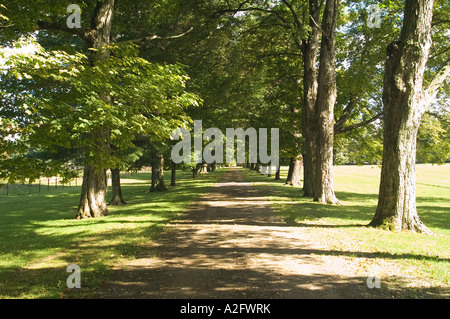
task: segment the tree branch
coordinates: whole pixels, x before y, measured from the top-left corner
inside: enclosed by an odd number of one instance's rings
[[[310,15],[310,18],[311,20],[319,31],[324,35],[327,36],[320,25],[316,22],[312,15]]]
[[[271,52],[273,53],[268,53],[259,55],[256,57],[261,58],[269,57],[280,56],[291,56],[300,57],[303,55],[299,53],[289,52]]]
[[[221,10],[217,11],[213,14],[229,13],[233,13],[251,11],[255,11],[267,13],[275,15],[277,18],[283,22],[282,26],[288,29],[293,29],[292,25],[278,12],[274,10],[267,9],[255,7],[250,7],[248,8],[228,9]]]
[[[335,133],[337,132],[339,133],[343,128],[345,124],[350,116],[352,111],[353,111],[356,106],[358,101],[356,98],[352,98],[349,102],[348,104],[343,111],[343,113],[341,117],[337,120],[335,125],[334,128]]]
[[[9,27],[15,26],[13,25],[15,24],[12,24],[8,25],[0,25],[0,30],[5,29]]]
[[[67,27],[67,26],[54,22],[50,22],[42,21],[41,20],[37,22],[37,24],[40,30],[47,30],[60,31],[79,36],[81,38],[86,41],[88,40],[87,34],[87,30],[83,29],[74,28],[72,29]]]
[[[282,1],[289,9],[294,19],[294,25],[298,26],[296,27],[299,28],[300,28],[302,24],[301,23],[292,5],[287,1],[286,0],[282,0]]]
[[[335,135],[340,134],[346,133],[355,129],[362,127],[371,123],[383,117],[383,113],[379,113],[370,119],[360,122],[360,123],[349,126],[342,128],[341,129],[336,131],[336,128],[335,131]]]
[[[439,88],[441,87],[444,82],[450,75],[450,60],[448,60],[445,65],[435,76],[431,82],[425,90],[425,103],[424,105],[425,109],[429,109],[428,108],[432,103],[436,96]]]
[[[180,34],[171,36],[166,36],[164,37],[152,34],[152,35],[142,37],[124,41],[118,42],[118,44],[125,43],[134,43],[149,42],[155,40],[163,40],[176,39],[184,36],[189,33],[193,30],[193,27],[192,27],[188,30]]]
[[[441,121],[446,123],[446,124],[450,125],[450,121],[442,116],[436,113],[428,111],[428,112],[425,113]]]

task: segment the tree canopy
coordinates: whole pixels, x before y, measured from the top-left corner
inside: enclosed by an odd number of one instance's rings
[[[180,127],[192,128],[193,120],[203,120],[203,127],[234,128],[279,128],[282,162],[303,157],[305,176],[303,194],[325,202],[338,203],[333,194],[331,167],[335,164],[381,164],[383,150],[384,106],[384,85],[386,48],[394,48],[405,27],[405,1],[238,0],[79,1],[81,26],[72,28],[67,24],[69,0],[41,1],[7,0],[0,7],[0,42],[2,50],[0,129],[0,177],[10,180],[36,178],[42,175],[70,175],[74,165],[88,167],[85,176],[101,176],[107,168],[128,168],[140,157],[135,166],[143,165],[157,154],[168,156],[171,145],[169,137],[174,129]],[[443,163],[450,160],[449,82],[442,80],[436,93],[437,97],[421,121],[417,137],[417,162]],[[439,0],[434,2],[429,55],[424,72],[424,86],[431,84],[445,70],[449,60],[449,1]],[[373,3],[379,7],[380,25],[376,28],[367,23]],[[30,52],[19,51],[11,54],[10,47],[33,48]]]

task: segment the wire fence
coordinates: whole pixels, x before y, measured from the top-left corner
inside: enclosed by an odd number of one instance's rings
[[[41,193],[43,194],[53,192],[63,192],[77,187],[81,187],[83,180],[81,171],[80,171],[77,178],[74,178],[68,181],[64,181],[62,177],[43,177],[32,182],[9,183],[0,180],[0,198],[23,196],[33,194]],[[145,173],[150,174],[151,170],[146,169],[141,170],[125,171],[121,172],[121,178],[123,179],[139,173]],[[111,174],[109,170],[107,173],[107,181],[108,185],[111,185]]]
[[[60,191],[67,190],[68,187],[75,186],[81,186],[82,178],[78,177],[73,179],[68,182],[63,182],[63,179],[59,177],[53,177],[49,178],[41,178],[32,182],[11,183],[3,182],[0,183],[0,197],[8,197],[21,196],[38,193]]]

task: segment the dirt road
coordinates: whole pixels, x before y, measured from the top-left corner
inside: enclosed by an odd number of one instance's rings
[[[387,297],[383,289],[369,289],[367,285],[367,277],[353,275],[348,269],[345,261],[327,256],[327,249],[312,242],[302,227],[289,226],[274,214],[269,204],[250,183],[244,183],[241,168],[231,168],[226,173],[221,183],[216,184],[211,191],[195,204],[185,218],[169,225],[168,230],[160,239],[153,243],[130,263],[117,265],[110,280],[102,286],[96,296],[102,298],[226,298],[278,298],[289,299],[312,298],[379,298]]]

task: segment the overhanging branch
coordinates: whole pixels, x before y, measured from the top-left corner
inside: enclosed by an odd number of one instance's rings
[[[42,21],[38,21],[37,24],[40,30],[47,30],[60,31],[71,34],[79,36],[82,39],[86,41],[88,40],[87,34],[87,30],[83,29],[75,28],[71,29],[66,26],[59,23],[53,22]]]
[[[0,30],[5,29],[9,27],[15,26],[13,25],[15,24],[12,24],[8,25],[0,25]]]
[[[440,121],[447,123],[449,125],[450,125],[450,121],[439,114],[433,112],[429,112],[429,111],[425,113],[439,120]]]
[[[281,1],[287,6],[291,13],[294,19],[294,24],[298,27],[296,28],[300,28],[302,24],[299,19],[298,16],[293,7],[288,1],[284,0]]]
[[[427,110],[434,100],[439,89],[447,78],[450,76],[450,60],[448,60],[443,68],[438,72],[429,85],[425,90],[425,101],[424,106]]]
[[[357,105],[358,101],[356,98],[352,98],[348,104],[343,111],[342,116],[337,120],[335,125],[334,128],[335,133],[339,133],[343,128],[349,117],[350,117],[351,113]]]
[[[356,129],[367,125],[374,122],[382,117],[383,117],[383,113],[380,113],[365,121],[363,121],[359,123],[345,127],[341,128],[337,130],[335,129],[335,135],[346,133]]]
[[[219,14],[228,13],[232,13],[237,14],[235,13],[242,12],[255,11],[267,13],[272,14],[276,17],[283,23],[282,26],[288,29],[293,29],[292,25],[278,12],[275,10],[261,8],[255,7],[249,7],[247,8],[229,9],[225,9],[217,11],[214,13],[215,15]]]
[[[188,30],[180,34],[171,36],[160,36],[153,34],[146,36],[129,40],[118,42],[118,44],[125,43],[136,43],[149,42],[155,40],[167,40],[180,38],[186,35],[192,31],[193,29],[193,27],[192,27]]]

